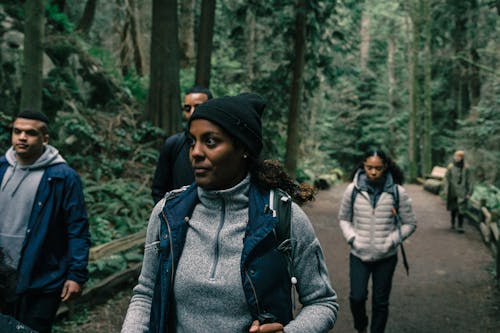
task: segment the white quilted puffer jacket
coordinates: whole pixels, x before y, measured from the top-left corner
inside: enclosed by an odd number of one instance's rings
[[[384,188],[374,208],[369,194],[366,190],[366,186],[360,186],[358,180],[361,184],[366,176],[361,169],[356,175],[353,182],[349,185],[344,193],[339,214],[339,222],[344,236],[351,247],[351,253],[364,261],[376,261],[396,254],[398,246],[416,230],[416,218],[411,205],[411,200],[403,186],[397,185],[399,193],[399,213],[402,227],[398,228],[392,212],[394,205],[394,197],[392,193],[394,185],[391,174],[387,175]],[[359,191],[355,197],[354,202],[351,204],[352,192],[355,188]]]

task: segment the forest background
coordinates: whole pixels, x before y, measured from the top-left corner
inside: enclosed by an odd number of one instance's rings
[[[150,185],[160,146],[167,136],[182,129],[181,102],[184,91],[195,84],[209,86],[216,97],[250,91],[263,95],[269,103],[263,117],[264,133],[264,157],[280,160],[298,181],[346,179],[366,149],[377,146],[387,150],[405,171],[409,182],[429,174],[434,165],[447,166],[454,149],[464,149],[477,183],[500,198],[496,187],[500,186],[500,116],[499,26],[500,0],[279,0],[257,1],[229,0],[118,0],[112,1],[38,0],[16,1],[0,0],[0,145],[3,154],[10,145],[11,118],[21,109],[29,108],[45,112],[51,120],[51,142],[82,177],[94,246],[143,230],[152,207]],[[94,279],[124,267],[129,260],[140,260],[140,254],[90,265]],[[500,209],[500,199],[490,205]]]

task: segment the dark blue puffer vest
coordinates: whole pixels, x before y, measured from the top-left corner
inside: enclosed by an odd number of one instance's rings
[[[276,321],[285,325],[293,319],[292,311],[291,285],[286,256],[277,249],[278,243],[274,232],[274,228],[278,222],[269,210],[269,192],[261,192],[255,185],[251,184],[249,192],[249,222],[245,231],[243,251],[241,255],[240,268],[242,283],[248,306],[253,320],[265,317],[273,317]],[[175,331],[175,318],[172,295],[176,268],[183,249],[188,228],[185,218],[190,218],[195,207],[199,202],[197,191],[197,186],[193,184],[179,195],[167,201],[159,217],[161,221],[160,232],[159,267],[152,301],[150,323],[150,332],[162,333]]]

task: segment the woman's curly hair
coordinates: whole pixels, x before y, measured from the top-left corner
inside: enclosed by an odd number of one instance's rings
[[[292,197],[293,201],[300,205],[313,200],[316,193],[314,187],[306,183],[298,184],[289,176],[284,168],[279,161],[273,160],[264,160],[262,161],[252,161],[249,168],[251,173],[252,182],[260,188],[264,190],[269,190],[275,188],[279,188],[285,191]]]

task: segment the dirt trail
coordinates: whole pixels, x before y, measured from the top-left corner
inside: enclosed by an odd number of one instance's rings
[[[441,199],[416,185],[407,185],[406,187],[413,201],[413,206],[418,219],[417,232],[404,244],[410,264],[410,275],[407,276],[400,261],[398,264],[394,278],[389,317],[386,333],[476,333],[500,333],[500,295],[494,284],[493,276],[494,264],[491,254],[481,240],[479,233],[472,225],[465,224],[465,234],[454,233],[449,228],[449,216]],[[330,332],[354,332],[349,306],[348,255],[349,249],[343,238],[337,222],[337,216],[341,198],[346,184],[320,192],[316,200],[305,208],[313,224],[324,250],[333,285],[339,296],[340,311],[336,327]],[[88,311],[79,323],[61,324],[56,332],[84,332],[88,333],[119,332],[130,294],[130,290],[120,293],[107,303]]]
[[[387,333],[421,332],[425,333],[442,332],[467,333],[500,332],[500,298],[493,279],[494,264],[492,256],[482,241],[479,232],[470,224],[465,225],[465,234],[458,234],[450,230],[449,217],[442,199],[425,191],[418,185],[406,185],[418,220],[417,231],[404,243],[410,265],[410,273],[408,277],[400,260],[395,273],[391,295],[389,321],[386,329]],[[348,253],[349,249],[342,236],[341,231],[336,220],[341,198],[345,184],[321,193],[314,204],[306,209],[314,225],[326,256],[332,282],[339,295],[339,302],[341,309],[337,323],[332,332],[354,332],[349,306]]]

